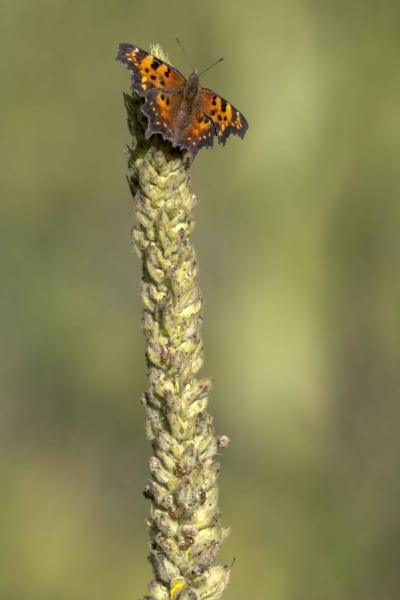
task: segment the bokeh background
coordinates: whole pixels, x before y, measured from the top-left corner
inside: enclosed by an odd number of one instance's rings
[[[118,42],[130,42],[144,48],[159,41],[173,64],[187,76],[191,70],[173,37],[179,35],[193,63],[202,70],[222,55],[227,59],[204,76],[201,82],[225,97],[243,112],[251,125],[244,141],[231,137],[226,146],[200,152],[192,168],[193,188],[201,200],[195,210],[197,225],[193,238],[200,265],[200,283],[207,301],[204,325],[205,364],[200,375],[216,377],[210,407],[218,434],[228,434],[233,444],[222,454],[221,507],[233,533],[221,551],[220,562],[236,561],[226,600],[390,600],[400,599],[400,452],[399,429],[400,405],[400,78],[400,5],[397,0],[169,0],[5,0],[0,4],[1,136],[1,353],[2,389],[0,411],[0,599],[7,600],[130,600],[142,597],[150,580],[144,520],[150,508],[142,496],[151,448],[144,435],[145,416],[138,398],[147,386],[138,292],[141,265],[129,248],[134,209],[125,179],[124,145],[129,142],[122,96],[130,88],[130,73],[114,59]]]

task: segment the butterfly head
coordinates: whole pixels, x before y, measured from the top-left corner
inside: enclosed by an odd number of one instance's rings
[[[199,81],[199,74],[197,69],[195,69],[189,77],[189,80],[194,80]]]

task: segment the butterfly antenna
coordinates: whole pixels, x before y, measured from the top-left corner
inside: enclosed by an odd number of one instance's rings
[[[175,36],[175,38],[177,42],[180,46],[191,67],[193,71],[195,70],[188,57],[179,40],[177,36]]]
[[[200,73],[199,76],[206,72],[207,71],[217,64],[223,60],[224,60],[224,57],[221,57],[219,60],[214,63],[209,67]]]

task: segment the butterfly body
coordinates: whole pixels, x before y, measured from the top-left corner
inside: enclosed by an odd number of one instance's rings
[[[128,44],[120,44],[117,59],[128,67],[132,75],[132,89],[146,100],[140,108],[149,120],[145,135],[148,140],[153,133],[159,133],[173,145],[188,150],[192,162],[200,147],[213,147],[213,137],[217,137],[219,143],[224,145],[227,137],[232,133],[243,137],[248,127],[247,122],[242,114],[224,99],[210,90],[201,87],[197,69],[186,79],[172,66],[135,46]]]
[[[198,72],[196,69],[189,77],[185,82],[183,88],[183,96],[188,100],[193,100],[197,96],[199,89],[199,77]]]

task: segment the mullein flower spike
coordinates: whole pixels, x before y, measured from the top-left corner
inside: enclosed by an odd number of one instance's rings
[[[128,182],[134,198],[135,215],[139,224],[132,232],[133,247],[143,264],[143,276],[140,287],[144,308],[141,321],[146,340],[146,359],[148,367],[148,390],[140,399],[147,412],[146,432],[155,453],[149,460],[151,477],[143,493],[151,502],[150,517],[147,522],[150,536],[150,559],[155,578],[148,586],[149,591],[143,600],[218,600],[229,583],[230,569],[228,565],[213,567],[219,549],[229,533],[229,528],[221,525],[221,513],[218,507],[217,479],[221,465],[213,461],[219,450],[228,446],[229,437],[215,437],[211,417],[206,410],[212,385],[212,377],[198,380],[194,377],[204,363],[201,327],[204,302],[196,279],[198,270],[195,252],[188,239],[194,227],[193,208],[197,201],[191,190],[188,154],[177,149],[156,134],[146,141],[145,134],[147,123],[140,109],[143,100],[134,93],[125,97],[129,130],[133,137],[132,147],[126,150],[129,170]],[[153,46],[150,53],[163,60],[167,59],[159,46]]]

